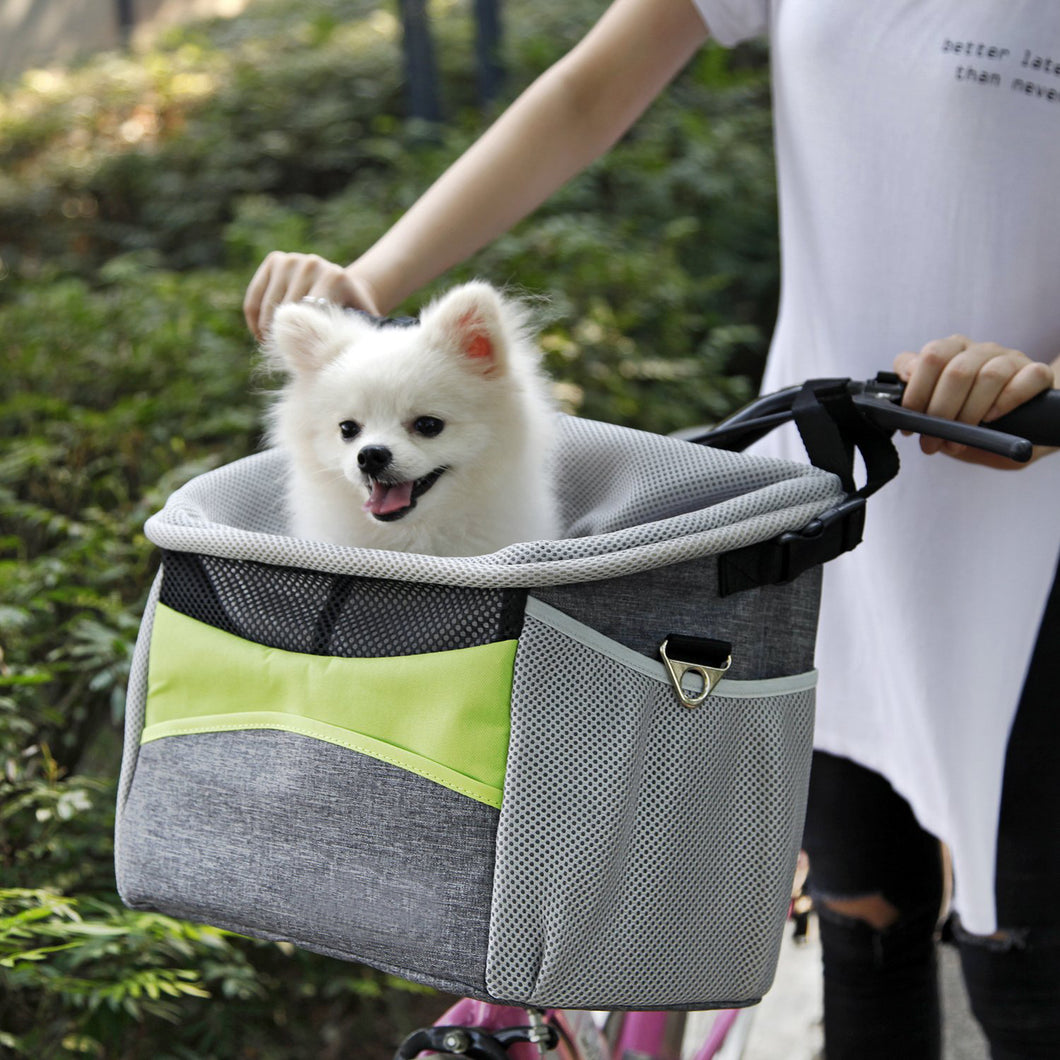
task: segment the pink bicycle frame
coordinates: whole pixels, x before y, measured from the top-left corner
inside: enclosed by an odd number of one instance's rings
[[[552,1055],[558,1060],[663,1060],[663,1051],[670,1014],[664,1011],[634,1011],[626,1013],[614,1050],[607,1043],[603,1034],[585,1013],[549,1009],[544,1018],[560,1031],[561,1042]],[[440,1026],[467,1026],[489,1031],[524,1025],[527,1021],[527,1014],[524,1008],[503,1006],[465,998],[456,1003],[435,1022]],[[725,1010],[718,1013],[706,1040],[694,1060],[712,1060],[722,1046],[738,1015],[740,1010]],[[529,1044],[517,1044],[508,1049],[510,1060],[541,1060],[541,1054],[537,1047]]]

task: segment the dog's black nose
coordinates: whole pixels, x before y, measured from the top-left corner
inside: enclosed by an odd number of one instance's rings
[[[365,474],[374,475],[386,468],[392,460],[393,455],[390,449],[381,445],[369,445],[362,448],[358,453],[358,465]]]

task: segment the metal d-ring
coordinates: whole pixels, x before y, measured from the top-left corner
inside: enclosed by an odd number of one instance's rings
[[[730,667],[732,660],[731,654],[727,657],[723,666],[717,667],[683,661],[671,658],[668,653],[669,638],[660,645],[660,655],[666,667],[679,700],[686,708],[694,709],[701,705],[714,690],[718,683]],[[684,686],[684,678],[690,674],[697,676],[702,682],[702,688],[696,691],[688,689]]]

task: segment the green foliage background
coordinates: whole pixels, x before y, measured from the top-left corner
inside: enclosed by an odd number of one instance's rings
[[[259,446],[262,403],[240,307],[243,290],[259,259],[272,248],[307,250],[345,262],[375,239],[489,122],[475,103],[471,20],[466,3],[444,0],[432,8],[447,121],[442,131],[418,128],[404,119],[399,25],[392,9],[369,0],[259,0],[239,19],[184,26],[137,56],[106,54],[66,72],[34,72],[0,94],[0,1056],[178,1059],[385,1057],[432,1000],[373,971],[122,908],[114,892],[111,835],[125,681],[138,620],[155,561],[141,524],[177,484]],[[776,307],[777,265],[768,90],[760,51],[707,49],[619,146],[517,229],[443,281],[481,275],[539,298],[543,346],[565,402],[581,414],[661,431],[718,418],[753,393]],[[569,0],[561,5],[509,4],[504,8],[509,97],[567,49],[600,11],[598,2]]]

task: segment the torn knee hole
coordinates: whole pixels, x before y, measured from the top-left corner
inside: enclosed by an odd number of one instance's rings
[[[971,933],[961,925],[959,917],[954,916],[951,923],[953,936],[961,945],[990,952],[1001,953],[1023,950],[1027,947],[1029,931],[1023,928],[1001,928],[989,935],[980,935]]]
[[[818,897],[817,904],[846,917],[863,921],[875,930],[882,931],[896,923],[901,915],[901,911],[880,894],[874,894],[850,898]]]

